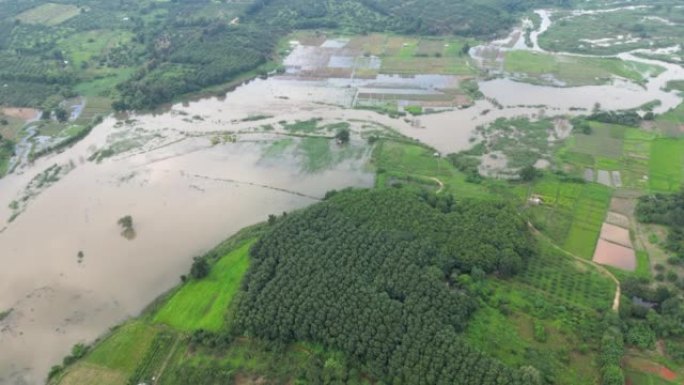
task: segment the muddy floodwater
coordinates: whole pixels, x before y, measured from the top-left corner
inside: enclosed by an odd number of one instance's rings
[[[353,108],[362,96],[388,94],[406,98],[439,94],[444,87],[456,87],[461,79],[426,74],[414,76],[381,75],[374,79],[340,78],[303,78],[297,74],[306,68],[306,49],[299,48],[284,63],[300,69],[243,85],[222,98],[209,98],[174,106],[160,114],[134,115],[123,121],[109,117],[81,142],[61,153],[41,158],[33,164],[20,160],[14,173],[0,179],[0,337],[0,384],[41,384],[51,365],[59,363],[74,343],[91,341],[119,322],[138,313],[155,297],[179,283],[179,276],[188,271],[193,256],[201,254],[242,227],[265,220],[267,216],[307,206],[321,198],[328,190],[354,186],[372,186],[375,177],[367,166],[372,148],[360,135],[366,130],[392,130],[430,145],[443,154],[468,149],[473,145],[475,129],[500,118],[549,116],[586,113],[598,102],[606,109],[629,109],[659,99],[655,112],[662,113],[682,102],[680,95],[662,90],[668,80],[684,79],[682,67],[625,54],[621,58],[661,66],[666,70],[639,86],[617,78],[610,85],[579,87],[550,87],[527,84],[504,78],[478,81],[485,98],[473,102],[471,106],[422,115],[394,118],[368,110]],[[288,137],[287,125],[316,118],[321,126],[348,122],[352,131],[352,150],[339,150],[331,140],[325,166],[312,170],[311,163],[320,162],[307,152],[307,139]],[[633,270],[634,256],[626,247],[604,242],[597,252],[598,261]],[[536,38],[552,24],[548,11],[538,11],[543,20],[540,29],[531,33],[532,48],[518,42],[503,48],[503,40],[470,51],[476,62],[478,53],[502,49],[530,49],[541,51]],[[122,237],[117,219],[131,214],[137,236],[131,240]],[[333,55],[317,64],[346,70],[351,64],[347,58]],[[380,68],[380,58],[371,58],[363,65],[372,69]],[[344,47],[345,41],[327,42],[326,50]]]
[[[42,382],[50,366],[59,362],[74,343],[91,341],[116,323],[139,312],[153,299],[179,282],[179,276],[188,271],[193,256],[199,255],[244,226],[265,220],[267,216],[303,207],[315,202],[329,189],[373,185],[373,175],[364,169],[368,154],[361,143],[358,156],[341,161],[315,173],[302,171],[300,156],[294,152],[271,158],[265,156],[265,149],[279,139],[276,135],[246,135],[216,144],[202,130],[215,130],[222,125],[218,121],[244,117],[220,112],[200,102],[161,115],[133,117],[138,121],[127,125],[110,118],[96,128],[90,136],[66,152],[44,159],[0,180],[0,217],[2,221],[0,237],[0,311],[12,310],[0,323],[0,384],[37,384]],[[85,160],[98,148],[140,137],[147,138],[140,146],[97,163]],[[35,176],[54,164],[63,165],[64,172],[48,187],[27,195],[26,187]],[[117,220],[124,215],[133,216],[136,238],[129,240],[121,236]],[[191,124],[178,110],[211,111],[206,124]],[[30,196],[13,222],[4,223],[15,212],[8,206],[23,196]],[[225,107],[231,102],[230,98],[222,102],[214,101]],[[141,130],[149,130],[151,135],[140,135]]]

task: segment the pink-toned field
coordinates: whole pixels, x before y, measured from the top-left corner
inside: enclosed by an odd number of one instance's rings
[[[2,109],[1,113],[7,116],[16,118],[28,121],[28,120],[35,119],[38,115],[40,111],[30,108],[15,108],[7,107]]]
[[[625,228],[614,225],[607,223],[603,223],[601,231],[600,238],[627,247],[632,248],[629,231]]]
[[[593,261],[605,265],[611,266],[630,271],[634,271],[636,268],[636,256],[633,249],[610,242],[604,239],[600,239],[597,246],[594,254]]]

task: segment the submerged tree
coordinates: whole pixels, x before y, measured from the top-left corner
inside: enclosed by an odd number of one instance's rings
[[[350,133],[348,129],[340,129],[335,136],[335,138],[339,143],[344,144],[348,143],[350,139]]]
[[[125,216],[119,219],[117,223],[121,226],[122,230],[122,231],[121,235],[129,240],[134,238],[136,234],[134,229],[132,216],[131,218],[130,214]]]

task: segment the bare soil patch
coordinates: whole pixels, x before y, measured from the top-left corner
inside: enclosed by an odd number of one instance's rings
[[[612,211],[629,217],[633,215],[636,206],[636,202],[634,199],[622,198],[616,198],[611,199],[610,211]]]
[[[647,360],[638,358],[628,359],[628,365],[640,371],[656,374],[662,378],[668,381],[673,381],[677,379],[677,374],[673,371],[664,366],[654,362]]]
[[[622,214],[614,212],[608,212],[606,220],[607,223],[625,228],[629,228],[630,224],[630,221],[628,217]]]
[[[2,109],[2,114],[7,116],[16,118],[21,119],[27,121],[34,119],[38,116],[39,110],[31,108],[21,108],[7,107]]]
[[[636,268],[636,256],[634,250],[624,246],[610,242],[604,239],[599,239],[594,255],[593,261],[600,264],[616,267],[628,271],[634,271]]]
[[[629,231],[625,228],[608,223],[603,223],[601,231],[600,238],[604,239],[608,241],[632,248],[632,245],[630,237]]]

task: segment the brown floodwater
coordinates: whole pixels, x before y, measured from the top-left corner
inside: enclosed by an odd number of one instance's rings
[[[13,222],[0,225],[0,264],[0,311],[13,309],[9,316],[0,322],[0,384],[41,384],[50,366],[60,362],[74,343],[91,341],[115,324],[138,313],[153,299],[179,282],[179,276],[187,271],[192,259],[243,227],[265,220],[267,216],[303,207],[315,202],[328,190],[350,186],[371,186],[375,177],[364,168],[367,155],[342,161],[314,174],[302,171],[300,155],[288,152],[275,159],[264,158],[264,151],[272,141],[265,135],[255,142],[251,136],[239,137],[238,142],[213,145],[207,137],[188,136],[222,126],[199,121],[197,125],[182,121],[186,116],[171,112],[156,116],[136,116],[137,123],[117,128],[115,119],[108,119],[79,144],[63,153],[39,160],[36,164],[0,180],[0,214],[3,221],[11,216],[10,203],[23,194],[24,187],[32,177],[51,165],[73,163],[75,168],[27,202],[24,210]],[[125,142],[128,133],[151,127],[156,137],[148,144],[97,163],[83,161],[93,150],[111,142],[113,137]],[[117,219],[125,215],[132,215],[137,235],[133,241],[121,237]],[[207,120],[226,115],[214,110]],[[177,127],[164,130],[165,124]]]
[[[74,343],[91,341],[119,322],[140,312],[150,301],[179,282],[179,276],[187,271],[192,259],[246,225],[264,220],[269,215],[308,206],[333,188],[373,185],[373,174],[365,169],[370,150],[356,134],[353,141],[363,155],[334,162],[317,173],[305,172],[306,155],[292,150],[268,156],[270,145],[283,137],[282,121],[292,122],[321,117],[320,125],[348,121],[354,133],[385,126],[427,144],[444,154],[472,147],[475,128],[501,118],[583,113],[574,107],[589,109],[598,101],[606,109],[632,108],[658,98],[663,103],[655,110],[660,113],[680,103],[682,98],[661,88],[668,80],[684,78],[683,68],[658,62],[666,71],[643,86],[617,81],[611,85],[567,88],[535,86],[506,79],[480,81],[481,90],[489,100],[479,100],[471,108],[397,119],[371,111],[350,109],[360,89],[399,84],[433,89],[452,79],[418,75],[412,78],[387,76],[376,79],[301,79],[291,74],[247,83],[222,98],[209,98],[172,106],[168,111],[154,115],[133,115],[127,125],[109,117],[82,141],[62,153],[39,159],[33,165],[23,164],[0,182],[0,312],[14,309],[0,324],[0,384],[41,384],[50,366],[60,361]],[[633,268],[635,258],[624,247],[600,241],[597,256],[621,261],[623,268]],[[122,237],[116,221],[125,215],[132,215],[137,235],[133,241]],[[47,184],[30,181],[54,164],[64,166],[60,179]],[[116,147],[120,153],[97,163],[85,160],[97,150]],[[651,64],[655,63],[626,54],[622,58]],[[542,31],[550,26],[548,15],[543,13]],[[237,143],[225,139],[237,132]],[[534,49],[538,49],[537,34],[533,34]],[[12,223],[6,221],[19,210],[19,214]],[[263,132],[263,126],[273,126],[273,131]],[[500,109],[491,100],[495,99],[504,106]],[[261,120],[245,119],[259,115]],[[15,200],[17,209],[9,208]]]

